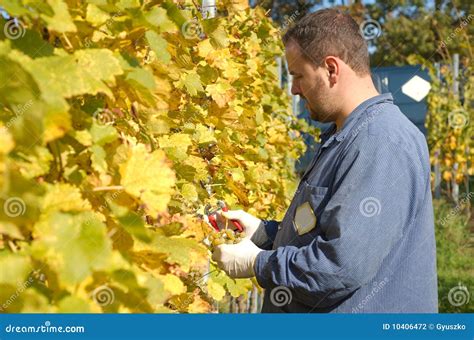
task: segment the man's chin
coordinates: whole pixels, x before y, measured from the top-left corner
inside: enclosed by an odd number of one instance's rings
[[[312,120],[317,121],[319,122],[318,115],[317,113],[310,109],[309,111],[309,115]]]
[[[321,114],[320,114],[312,109],[312,107],[311,109],[307,103],[305,106],[309,113],[309,115],[310,119],[319,122],[324,123],[321,119]]]

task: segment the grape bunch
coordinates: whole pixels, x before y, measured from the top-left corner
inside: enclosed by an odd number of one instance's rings
[[[212,248],[222,244],[235,244],[240,242],[245,236],[245,232],[236,232],[230,229],[224,229],[217,232],[218,231],[213,231],[208,235],[208,239]]]

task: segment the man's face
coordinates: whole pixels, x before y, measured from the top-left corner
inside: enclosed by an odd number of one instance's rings
[[[330,91],[330,86],[327,74],[324,67],[318,67],[307,58],[304,57],[304,52],[300,49],[296,43],[290,42],[286,47],[286,57],[290,73],[293,75],[293,81],[291,91],[293,95],[298,95],[306,100],[306,106],[310,113],[310,117],[314,120],[321,122],[329,122],[334,121],[336,106],[332,98],[334,91]]]

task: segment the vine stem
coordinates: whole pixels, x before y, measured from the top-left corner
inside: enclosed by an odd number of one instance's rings
[[[124,190],[124,188],[125,187],[117,185],[119,186],[105,186],[92,188],[94,192],[103,191],[109,191],[120,190]]]
[[[74,48],[67,36],[66,37],[65,33],[62,33],[62,35],[66,42],[68,46],[72,51]]]
[[[8,240],[8,244],[13,253],[17,253],[18,251],[18,250],[14,243],[10,240]]]
[[[208,275],[209,275],[214,272],[218,270],[216,269],[215,269],[211,271],[206,273],[196,280],[193,281],[193,283],[197,283],[198,282]]]

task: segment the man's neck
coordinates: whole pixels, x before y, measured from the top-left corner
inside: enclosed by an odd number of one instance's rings
[[[357,91],[356,93],[352,93],[345,102],[341,109],[341,111],[338,117],[335,122],[337,127],[338,132],[344,125],[344,123],[351,113],[361,104],[367,100],[376,96],[380,94],[378,92],[372,84],[364,86],[365,88],[359,89],[363,91]]]

